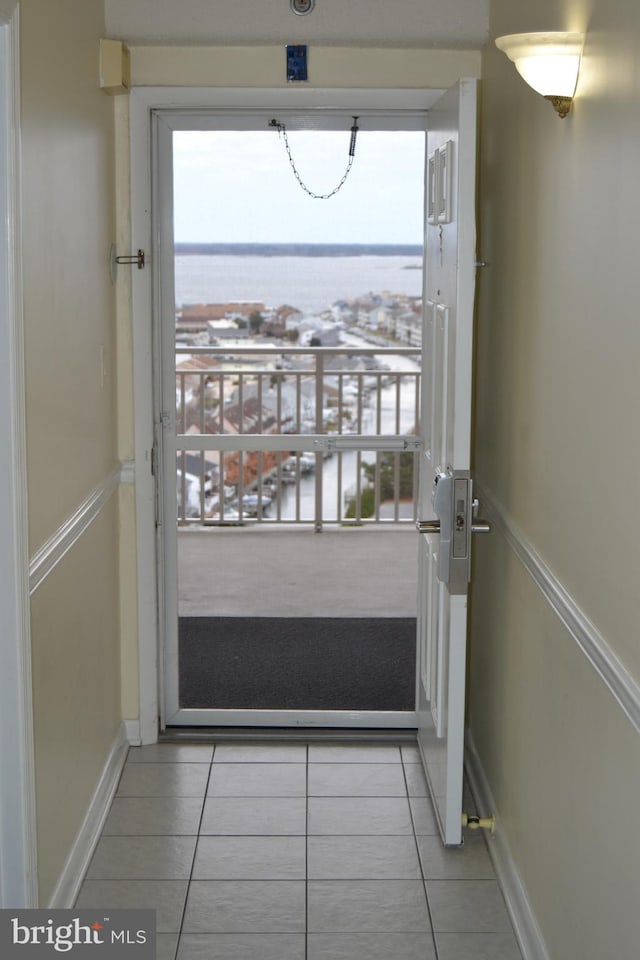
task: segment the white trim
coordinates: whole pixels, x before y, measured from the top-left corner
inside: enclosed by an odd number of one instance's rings
[[[112,473],[101,482],[74,514],[62,524],[32,558],[29,569],[29,587],[32,594],[82,536],[97,517],[108,502],[121,481],[121,466],[119,465]]]
[[[52,909],[68,909],[73,907],[100,836],[112,802],[126,759],[129,745],[125,726],[122,722],[111,747],[85,816],[54,889],[48,907]]]
[[[154,339],[152,332],[154,302],[159,296],[153,269],[140,272],[132,286],[135,463],[138,620],[139,699],[141,743],[154,743],[157,739],[161,709],[162,667],[159,657],[159,612],[165,601],[158,583],[163,547],[157,543],[156,520],[156,492],[151,467],[156,427],[154,419]],[[182,109],[278,110],[292,106],[299,110],[314,110],[330,104],[332,109],[352,109],[356,103],[375,112],[401,110],[420,111],[428,108],[440,91],[425,89],[347,89],[237,88],[157,87],[132,88],[130,96],[131,224],[131,248],[148,250],[153,260],[152,223],[152,111]],[[157,222],[153,227],[153,234],[158,232]]]
[[[304,727],[386,729],[414,729],[417,725],[417,717],[415,711],[375,711],[321,710],[199,709],[180,709],[175,715],[166,721],[167,726],[179,728],[180,726],[239,727],[245,726]]]
[[[135,483],[135,464],[133,460],[122,461],[120,468],[120,483],[124,485],[131,485]]]
[[[640,733],[640,686],[601,634],[509,516],[507,512],[484,487],[475,486],[483,506],[483,513],[505,539],[580,649],[607,687],[636,730]]]
[[[0,425],[0,442],[3,452],[0,465],[0,605],[3,611],[3,627],[0,648],[0,729],[14,733],[0,738],[0,907],[33,907],[37,905],[37,853],[29,594],[28,589],[28,547],[26,478],[26,431],[22,286],[20,179],[20,109],[19,4],[5,0],[0,5],[0,258],[0,406],[6,413]]]
[[[472,794],[481,815],[496,815],[496,829],[494,834],[489,836],[487,844],[498,882],[501,888],[505,901],[524,960],[551,960],[543,936],[534,913],[525,887],[509,847],[507,838],[502,826],[489,783],[471,733],[467,730],[465,757],[465,767]]]
[[[137,564],[139,700],[140,738],[143,745],[157,742],[159,712],[157,559],[156,555],[155,488],[151,467],[154,441],[152,331],[152,270],[141,271],[132,285],[133,351],[135,501],[136,517],[136,550]],[[151,107],[159,97],[158,91],[141,91],[132,89],[130,95],[131,243],[137,248],[151,251]]]
[[[296,114],[318,111],[338,113],[342,111],[351,118],[351,110],[361,111],[363,116],[369,113],[373,119],[399,112],[405,123],[407,117],[429,109],[443,92],[443,88],[333,88],[311,87],[298,88],[288,85],[281,87],[196,87],[138,86],[131,89],[130,97],[136,111],[141,110],[148,114],[153,110],[169,111],[184,110],[197,114],[215,110],[222,115],[227,111],[236,115],[244,111],[258,113],[276,110],[293,110]],[[189,129],[199,122],[191,115]],[[137,199],[132,195],[134,206]]]
[[[126,738],[129,744],[133,746],[137,746],[141,744],[140,729],[140,721],[136,719],[134,720],[123,720],[126,733]]]

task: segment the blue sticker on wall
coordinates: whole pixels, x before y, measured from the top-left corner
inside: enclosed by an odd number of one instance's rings
[[[307,45],[286,45],[287,71],[287,81],[292,82],[307,81],[308,77],[307,70]]]

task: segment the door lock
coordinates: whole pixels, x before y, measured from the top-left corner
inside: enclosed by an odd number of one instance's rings
[[[469,476],[461,472],[451,475],[442,472],[435,477],[432,494],[433,511],[438,519],[416,521],[416,528],[420,534],[439,534],[439,543],[437,569],[438,579],[447,585],[451,594],[465,594],[470,577],[471,534],[490,532],[490,524],[486,521],[476,518],[475,514],[478,504],[472,497],[472,482]]]

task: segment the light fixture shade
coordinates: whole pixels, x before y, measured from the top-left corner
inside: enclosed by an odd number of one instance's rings
[[[496,39],[496,44],[515,64],[518,71],[528,84],[544,97],[570,99],[574,96],[584,41],[584,35],[576,33],[556,33],[508,34]]]

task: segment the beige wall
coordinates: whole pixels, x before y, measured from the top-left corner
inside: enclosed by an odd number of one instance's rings
[[[120,722],[120,669],[117,644],[118,628],[116,551],[118,534],[118,499],[114,496],[78,543],[43,582],[32,598],[34,729],[36,753],[37,810],[40,902],[47,905],[92,799]]]
[[[300,91],[310,88],[405,88],[409,89],[446,88],[462,76],[478,77],[482,66],[479,50],[385,48],[360,46],[355,38],[349,47],[310,46],[308,57],[308,84],[300,84]],[[195,47],[138,45],[131,48],[131,79],[134,86],[190,86],[274,88],[292,86],[287,83],[284,43],[276,46],[199,46]]]
[[[27,390],[30,546],[33,552],[49,538],[115,465],[114,292],[109,280],[108,253],[114,234],[113,173],[113,101],[98,89],[98,39],[103,28],[100,0],[26,0],[21,4],[22,118],[24,218],[24,297],[27,362]],[[101,347],[104,351],[106,372],[104,386],[101,382]]]
[[[640,9],[635,0],[596,0],[592,2],[491,0],[491,36],[531,30],[570,29],[586,31],[585,51],[574,112],[564,121],[520,79],[511,63],[490,42],[483,59],[481,206],[481,256],[491,265],[482,272],[479,298],[476,459],[478,479],[506,519],[551,570],[636,682],[640,682],[638,565],[631,548],[635,478],[640,474],[637,415],[640,404],[637,256],[640,209],[636,162],[640,149],[638,47],[640,43]],[[497,530],[478,547],[474,585],[470,707],[471,729],[509,842],[553,958],[589,960],[636,955],[640,926],[632,896],[640,887],[640,862],[631,824],[640,778],[640,738]]]
[[[59,538],[70,520],[118,468],[116,441],[115,305],[108,267],[109,248],[114,236],[113,101],[98,89],[98,38],[104,34],[103,0],[21,0],[21,74],[24,226],[23,238],[29,530],[31,556]],[[120,724],[117,556],[118,552],[117,496],[112,495],[96,519],[32,594],[32,629],[40,900],[47,904],[78,830]]]

